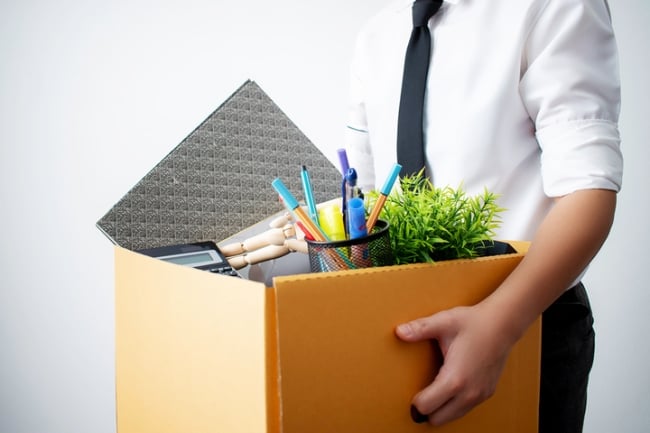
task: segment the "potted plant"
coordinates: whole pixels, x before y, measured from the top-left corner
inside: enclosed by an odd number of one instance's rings
[[[481,195],[468,196],[460,185],[458,188],[447,187],[437,188],[421,172],[412,176],[406,176],[401,179],[401,191],[389,195],[379,217],[388,222],[391,242],[396,264],[431,262],[442,260],[474,257],[511,252],[511,246],[494,241],[495,230],[501,225],[500,214],[504,209],[497,204],[498,195],[485,189]],[[367,193],[369,204],[368,208],[372,208],[377,196],[376,192]]]

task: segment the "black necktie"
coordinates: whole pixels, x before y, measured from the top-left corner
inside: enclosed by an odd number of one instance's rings
[[[428,28],[428,21],[439,9],[442,4],[442,0],[416,0],[412,6],[413,22],[413,28],[406,52],[398,121],[397,140],[397,151],[398,161],[402,166],[401,176],[409,175],[419,172],[425,165],[423,130],[423,112],[424,98],[431,51],[431,38]]]

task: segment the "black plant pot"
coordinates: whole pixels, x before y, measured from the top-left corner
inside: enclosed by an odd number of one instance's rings
[[[477,253],[477,257],[481,257],[492,256],[516,253],[517,251],[508,243],[500,241],[486,241],[476,247]],[[432,255],[433,261],[442,261],[456,259],[452,251],[433,251]]]

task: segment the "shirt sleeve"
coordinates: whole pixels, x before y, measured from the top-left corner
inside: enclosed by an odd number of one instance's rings
[[[541,164],[544,192],[551,197],[560,196],[582,189],[600,188],[618,191],[621,187],[623,162],[620,146],[620,136],[617,125],[620,108],[620,91],[617,49],[606,0],[547,0],[534,21],[524,49],[520,87],[523,102],[535,124],[537,140],[542,151]]]

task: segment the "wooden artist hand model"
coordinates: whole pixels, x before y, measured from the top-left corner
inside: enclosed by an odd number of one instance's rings
[[[231,267],[237,270],[249,265],[258,263],[281,257],[291,252],[298,251],[298,252],[307,253],[307,245],[301,232],[296,231],[289,214],[286,214],[277,218],[270,222],[270,229],[264,232],[247,239],[242,242],[237,242],[225,245],[219,248],[226,257]]]

